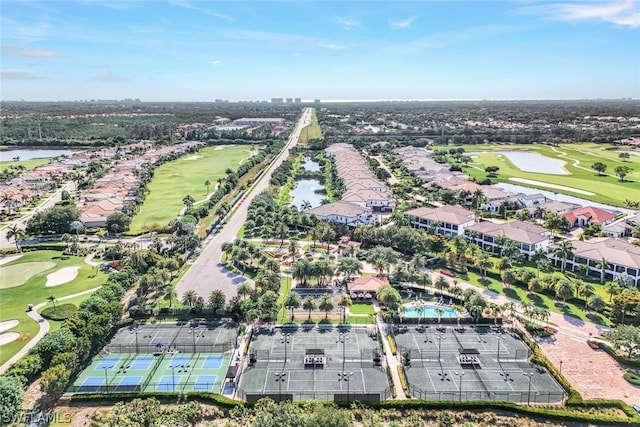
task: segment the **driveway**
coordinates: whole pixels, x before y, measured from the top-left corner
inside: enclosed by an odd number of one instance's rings
[[[265,172],[252,189],[248,192],[247,196],[239,201],[235,206],[231,207],[232,214],[227,217],[227,222],[217,234],[211,234],[205,239],[200,255],[193,261],[191,266],[175,287],[180,300],[186,291],[192,290],[207,300],[212,290],[219,289],[225,293],[227,301],[237,295],[237,286],[247,279],[224,268],[220,263],[223,243],[235,240],[238,232],[246,220],[248,208],[254,197],[264,191],[268,186],[273,171],[288,157],[290,149],[297,144],[302,129],[311,123],[311,109],[306,107],[283,149],[267,168]]]

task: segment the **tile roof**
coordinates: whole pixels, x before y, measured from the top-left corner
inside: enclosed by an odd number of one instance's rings
[[[517,220],[498,224],[491,222],[481,222],[468,227],[467,230],[473,231],[493,237],[504,236],[519,243],[532,244],[548,240],[550,234],[549,230],[530,222]]]
[[[463,224],[468,223],[475,220],[475,213],[459,206],[447,205],[435,208],[431,208],[423,207],[409,210],[404,213],[407,215],[414,216],[423,219],[427,219],[431,221],[439,221],[445,223],[460,225]]]

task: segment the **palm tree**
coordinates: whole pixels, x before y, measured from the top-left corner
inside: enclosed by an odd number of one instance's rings
[[[303,211],[305,211],[311,209],[312,207],[311,203],[307,200],[303,200],[300,206],[300,210]]]
[[[302,308],[306,310],[308,310],[308,320],[311,320],[311,311],[317,308],[314,300],[311,296],[307,296],[304,300],[302,304]]]
[[[591,309],[597,312],[601,312],[606,306],[606,304],[604,300],[600,295],[596,294],[595,294],[590,297],[589,298],[589,302],[588,304]]]
[[[591,283],[580,280],[577,283],[577,295],[584,297],[585,301],[585,310],[588,310],[588,303],[589,297],[595,293],[595,287]]]
[[[545,288],[544,282],[537,277],[533,277],[527,284],[527,286],[529,293],[537,293],[542,292]]]
[[[596,268],[599,268],[601,272],[600,281],[601,284],[605,283],[604,282],[605,271],[609,266],[610,268],[610,264],[604,257],[596,264]]]
[[[352,300],[348,294],[344,293],[345,294],[342,294],[337,304],[340,307],[342,307],[343,313],[343,323],[347,322],[346,321],[346,309],[352,305]]]
[[[438,323],[442,322],[441,321],[441,317],[444,312],[444,309],[442,307],[438,306],[436,306],[435,309],[435,311],[438,316]]]
[[[182,300],[183,304],[190,309],[196,304],[198,300],[198,296],[195,291],[191,290],[189,290],[184,293]]]
[[[337,270],[345,275],[345,280],[350,282],[351,277],[360,273],[363,267],[361,262],[356,258],[347,257],[343,257],[338,260],[338,265]]]
[[[426,288],[427,286],[431,286],[432,282],[430,275],[427,273],[417,273],[414,279],[415,283],[423,287],[423,288],[426,293]]]
[[[419,304],[415,306],[415,310],[418,315],[418,325],[420,325],[421,320],[426,309],[426,308],[423,304]]]
[[[537,273],[537,277],[539,277],[541,264],[547,261],[548,260],[548,256],[546,251],[542,248],[537,248],[530,256],[530,260],[536,264]]]
[[[296,260],[296,257],[299,249],[299,245],[297,240],[292,238],[289,242],[288,247],[289,256],[291,257],[293,264]]]
[[[57,300],[55,296],[52,295],[47,298],[48,302],[52,303],[55,311],[55,309]]]
[[[204,183],[204,185],[206,186],[207,196],[209,193],[209,189],[211,184],[210,180],[207,179]]]
[[[195,202],[195,199],[190,195],[186,195],[182,200],[186,207],[186,212],[190,212]]]
[[[483,278],[486,278],[486,274],[488,269],[492,266],[492,262],[489,255],[483,252],[476,259],[474,264],[481,272]]]
[[[605,286],[605,288],[606,292],[610,295],[609,302],[611,302],[613,296],[619,294],[621,290],[620,286],[617,283],[613,282],[608,282]]]
[[[172,308],[172,301],[177,298],[177,292],[174,286],[166,286],[164,290],[163,298],[165,301],[169,301],[169,308]]]
[[[573,250],[574,248],[572,242],[566,239],[562,239],[556,246],[553,250],[553,254],[557,257],[561,258],[562,262],[561,267],[561,271],[564,272],[566,267],[566,263],[567,259],[574,256]]]
[[[567,298],[573,297],[575,293],[575,288],[574,283],[567,279],[562,279],[558,281],[555,290],[556,296],[562,299],[563,304],[565,303]]]
[[[253,288],[249,282],[245,281],[240,284],[237,289],[237,293],[243,297],[243,300],[247,298],[245,297],[250,294],[253,290]]]
[[[436,280],[434,284],[435,287],[439,290],[442,295],[444,293],[442,292],[450,287],[450,285],[448,281],[444,276],[440,275]]]
[[[13,238],[15,241],[16,251],[20,251],[19,245],[19,241],[25,238],[26,234],[24,230],[19,228],[17,224],[12,224],[8,229],[6,234],[6,238],[8,242],[9,241]]]
[[[508,288],[509,286],[514,284],[517,280],[517,276],[514,270],[512,269],[508,269],[501,272],[501,278],[504,285],[504,286]]]
[[[225,307],[226,301],[226,297],[224,293],[219,289],[215,289],[210,293],[209,297],[208,302],[213,312],[216,313],[216,311]]]
[[[286,295],[283,302],[284,306],[290,310],[291,317],[290,318],[292,322],[294,319],[294,309],[299,308],[302,302],[299,294],[293,291],[289,291]]]
[[[327,293],[323,293],[320,299],[320,301],[318,307],[321,310],[325,312],[325,320],[329,319],[328,318],[328,311],[333,310],[334,306],[331,294]]]

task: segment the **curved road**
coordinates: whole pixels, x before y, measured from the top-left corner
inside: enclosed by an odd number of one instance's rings
[[[222,243],[235,240],[238,232],[246,220],[248,208],[254,197],[264,191],[268,186],[273,171],[288,157],[290,149],[297,144],[302,129],[311,123],[311,108],[305,108],[303,112],[283,149],[270,164],[254,186],[248,191],[247,196],[231,208],[232,212],[227,218],[227,222],[218,233],[209,235],[205,240],[200,254],[175,287],[180,300],[186,291],[193,290],[206,301],[212,290],[219,289],[225,293],[227,300],[237,295],[237,286],[247,279],[227,270],[220,263],[222,252]]]

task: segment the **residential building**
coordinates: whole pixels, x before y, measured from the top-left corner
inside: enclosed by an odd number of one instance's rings
[[[309,214],[314,215],[319,219],[327,220],[332,222],[345,224],[350,227],[355,227],[359,225],[367,225],[371,220],[371,208],[360,206],[356,204],[343,201],[338,201],[333,203],[324,204],[306,211],[305,212]]]
[[[547,250],[551,242],[551,234],[549,230],[530,222],[517,220],[501,223],[487,222],[482,222],[466,227],[465,236],[468,241],[476,243],[483,249],[495,253],[499,253],[503,244],[501,241],[505,237],[515,242],[523,254],[528,257],[537,249],[542,249]]]
[[[423,229],[432,234],[439,234],[447,236],[463,235],[467,227],[472,226],[475,222],[475,213],[459,206],[445,205],[444,206],[433,208],[422,207],[406,211],[405,214],[409,219],[411,227]]]
[[[562,214],[560,215],[567,219],[571,227],[572,228],[583,227],[587,227],[592,224],[598,224],[605,225],[611,222],[615,219],[616,215],[609,211],[591,206],[586,206]]]

